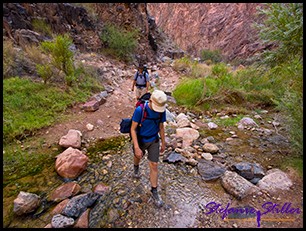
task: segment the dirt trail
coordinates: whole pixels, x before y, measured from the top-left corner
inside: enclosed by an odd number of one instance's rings
[[[119,124],[122,118],[132,116],[134,110],[135,100],[135,92],[131,92],[132,80],[133,76],[127,76],[119,80],[119,87],[114,87],[114,91],[107,97],[107,102],[100,106],[98,110],[94,112],[86,112],[81,109],[83,103],[81,103],[68,110],[65,114],[67,115],[67,119],[47,128],[42,129],[35,135],[45,140],[46,145],[51,145],[59,142],[60,138],[65,135],[66,135],[69,129],[75,129],[81,131],[83,136],[82,139],[89,139],[89,140],[102,138],[104,139],[120,135]],[[164,67],[157,71],[160,77],[160,81],[159,90],[172,91],[179,78],[176,72],[169,67]],[[94,130],[90,131],[85,127],[89,123],[94,125]],[[99,66],[99,63],[95,64]],[[167,77],[164,76],[166,73]]]

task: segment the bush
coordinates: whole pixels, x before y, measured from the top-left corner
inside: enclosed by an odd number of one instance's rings
[[[45,84],[46,84],[48,80],[50,80],[53,75],[52,69],[51,68],[49,64],[44,65],[38,64],[37,63],[36,67],[38,75],[42,78]]]
[[[173,92],[173,95],[179,105],[194,106],[201,97],[203,93],[203,86],[204,82],[203,79],[183,79],[176,87]]]
[[[215,65],[212,67],[212,75],[218,77],[226,75],[228,73],[228,69],[226,65],[224,63],[220,63]]]
[[[201,56],[201,60],[205,61],[212,60],[209,62],[218,63],[222,61],[222,57],[221,52],[220,50],[211,50],[205,49],[200,52],[201,53],[200,58]]]
[[[32,22],[33,30],[38,32],[46,36],[48,36],[52,37],[52,29],[50,25],[46,23],[43,19],[40,19],[36,18],[35,20],[34,18]]]
[[[127,31],[114,25],[107,24],[104,29],[102,33],[100,34],[100,38],[102,42],[105,47],[105,52],[121,60],[125,61],[129,61],[134,53],[137,46],[137,39],[138,33],[136,30],[132,31]]]
[[[41,43],[41,47],[43,51],[47,54],[51,56],[51,61],[50,65],[54,66],[56,68],[60,71],[62,71],[65,75],[65,81],[67,86],[71,86],[73,81],[75,81],[73,75],[74,77],[74,71],[75,69],[73,63],[73,52],[69,49],[71,44],[72,44],[72,40],[68,37],[70,36],[66,34],[64,35],[58,35],[55,39],[54,41],[45,41]]]
[[[272,67],[273,67],[285,62],[290,62],[290,60],[296,57],[302,60],[303,56],[303,3],[270,3],[266,4],[266,8],[258,10],[258,13],[266,16],[266,20],[260,24],[254,24],[260,31],[259,35],[265,44],[271,44],[273,43],[277,45],[277,48],[273,50],[268,50],[264,51],[262,60],[262,64],[266,65],[267,64]]]
[[[179,59],[176,59],[173,64],[173,67],[175,71],[181,72],[186,71],[188,73],[191,69],[191,65],[192,67],[193,62],[190,57],[185,56]]]
[[[46,58],[39,46],[34,45],[30,44],[24,46],[24,50],[26,54],[26,57],[30,60],[37,64],[42,64],[46,62],[47,62]]]

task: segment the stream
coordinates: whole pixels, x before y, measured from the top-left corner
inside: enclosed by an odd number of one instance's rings
[[[147,228],[152,227],[167,228],[171,227],[177,228],[200,227],[204,225],[199,217],[204,206],[210,202],[225,204],[235,199],[224,190],[219,181],[207,182],[203,181],[196,168],[182,163],[164,163],[163,158],[167,153],[160,157],[159,168],[158,190],[165,204],[162,208],[155,207],[150,196],[149,169],[146,155],[142,160],[140,165],[141,179],[132,178],[133,166],[133,156],[130,142],[126,136],[109,138],[109,140],[98,141],[87,148],[89,159],[87,169],[75,180],[81,187],[81,193],[90,192],[96,184],[102,183],[110,186],[110,192],[100,197],[90,211],[89,227],[94,228]],[[19,179],[15,184],[9,184],[3,188],[4,196],[3,201],[4,216],[10,216],[10,222],[5,223],[7,228],[41,228],[50,223],[53,215],[50,213],[57,204],[48,202],[49,193],[66,182],[55,172],[53,163],[39,174]],[[289,147],[283,136],[276,134],[267,136],[251,131],[235,131],[238,137],[230,142],[224,142],[229,136],[229,129],[219,129],[206,132],[206,136],[213,136],[221,153],[227,156],[226,160],[229,164],[240,161],[260,163],[265,170],[270,166],[277,167],[286,154]],[[10,190],[16,190],[20,181],[23,186],[18,190],[35,193],[43,198],[42,209],[32,214],[17,216],[12,213],[14,196],[10,195]],[[215,217],[211,216],[207,222],[209,228]],[[222,222],[220,216],[218,221]]]

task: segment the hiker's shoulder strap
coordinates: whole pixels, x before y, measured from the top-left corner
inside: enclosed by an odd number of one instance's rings
[[[142,114],[140,123],[141,123],[146,119],[147,115],[146,107],[148,102],[147,100],[145,101],[143,102],[145,103],[140,104],[140,106],[142,109]]]

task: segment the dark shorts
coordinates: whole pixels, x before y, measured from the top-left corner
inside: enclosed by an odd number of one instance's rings
[[[157,162],[156,163],[159,161],[160,149],[159,151],[160,145],[159,139],[158,137],[155,141],[151,142],[143,143],[139,143],[139,145],[140,149],[144,152],[142,153],[145,154],[145,150],[149,151],[148,152],[148,159],[153,162]]]

